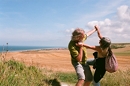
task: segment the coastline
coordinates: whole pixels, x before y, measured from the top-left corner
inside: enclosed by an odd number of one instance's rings
[[[16,52],[29,51],[42,50],[51,50],[56,49],[54,50],[61,49],[67,49],[67,47],[63,46],[0,46],[0,52],[8,52],[6,51],[11,52]]]

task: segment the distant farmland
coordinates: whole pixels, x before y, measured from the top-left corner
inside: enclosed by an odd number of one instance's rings
[[[111,47],[112,49],[116,49],[121,48],[130,47],[130,43],[112,43]]]

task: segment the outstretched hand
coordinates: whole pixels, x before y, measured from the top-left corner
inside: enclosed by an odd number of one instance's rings
[[[99,27],[96,25],[94,26],[97,31],[98,36],[101,40],[102,36],[100,33]]]
[[[99,30],[98,26],[96,25],[94,26],[97,31]]]

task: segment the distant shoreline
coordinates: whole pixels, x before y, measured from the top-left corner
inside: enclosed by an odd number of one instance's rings
[[[41,49],[29,50],[24,50],[20,52],[29,51],[42,51],[46,50],[44,51],[53,50],[67,50],[69,48],[51,48],[47,49]]]
[[[27,51],[31,51],[44,50],[62,50],[60,49],[64,50],[62,49],[67,49],[67,47],[63,47],[53,46],[9,46],[3,47],[5,46],[0,46],[0,52],[18,52]]]

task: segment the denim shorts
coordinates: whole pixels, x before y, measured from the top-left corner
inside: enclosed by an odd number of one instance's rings
[[[74,67],[78,77],[78,79],[82,79],[86,81],[92,81],[93,79],[92,73],[90,68],[88,64],[87,63],[84,65],[83,65],[78,62],[72,62],[72,64]]]

